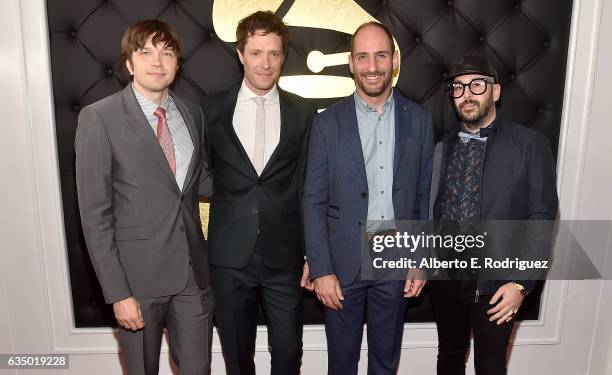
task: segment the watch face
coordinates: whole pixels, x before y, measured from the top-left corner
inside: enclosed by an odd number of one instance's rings
[[[522,295],[524,295],[526,294],[526,290],[524,286],[520,284],[513,282],[513,285],[519,290]]]

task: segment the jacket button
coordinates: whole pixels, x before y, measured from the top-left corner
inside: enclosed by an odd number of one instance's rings
[[[184,226],[181,226],[179,229],[180,232],[184,232],[185,230]]]
[[[258,185],[262,185],[262,181],[260,180],[258,180],[257,183]]]
[[[369,195],[365,192],[362,192],[361,195],[361,197],[365,198]]]

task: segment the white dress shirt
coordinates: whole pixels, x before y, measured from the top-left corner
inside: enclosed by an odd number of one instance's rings
[[[233,127],[243,147],[252,163],[253,163],[255,147],[255,133],[257,105],[252,98],[259,96],[249,89],[244,80],[243,81],[237,97],[236,107],[233,116]],[[276,84],[270,91],[263,96],[266,99],[264,103],[265,113],[265,133],[264,166],[268,162],[275,149],[278,145],[280,139],[281,123],[279,93]]]

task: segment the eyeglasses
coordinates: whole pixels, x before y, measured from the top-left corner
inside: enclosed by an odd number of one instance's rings
[[[485,93],[487,89],[487,85],[492,84],[496,82],[482,78],[476,78],[466,84],[458,81],[452,82],[448,84],[448,90],[451,97],[456,99],[462,97],[464,93],[465,87],[468,87],[471,93],[475,95],[481,95]]]

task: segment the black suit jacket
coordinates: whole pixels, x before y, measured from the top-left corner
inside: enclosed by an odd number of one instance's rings
[[[316,109],[301,97],[279,89],[281,128],[279,143],[259,177],[234,130],[232,121],[241,81],[227,91],[205,98],[203,104],[205,111],[205,147],[209,153],[209,171],[213,178],[213,191],[209,222],[209,264],[239,269],[247,266],[252,256],[258,236],[261,244],[263,262],[267,267],[276,268],[297,265],[302,261],[304,252],[301,213],[301,200],[307,151],[307,142],[311,121]]]
[[[558,209],[558,197],[556,187],[555,161],[547,138],[541,133],[498,117],[491,126],[482,163],[482,172],[480,184],[480,220],[489,225],[495,220],[516,221],[536,220],[534,224],[523,224],[522,229],[536,232],[529,235],[523,233],[521,237],[523,241],[529,240],[529,246],[524,246],[520,256],[530,259],[545,259],[549,254],[552,232]],[[448,163],[458,136],[458,128],[443,138],[437,147],[440,157],[433,169],[437,172],[432,176],[432,186],[436,187],[433,197],[432,220],[440,220],[442,216],[441,207],[441,200],[444,190],[443,184]],[[490,295],[509,280],[492,280],[484,275],[479,285],[480,295]],[[526,280],[514,279],[531,291],[535,285],[535,279]],[[540,277],[540,273],[536,270],[530,275]],[[510,246],[499,246],[498,249],[508,250]],[[490,244],[502,240],[498,239],[489,239]],[[494,256],[499,253],[492,252],[487,256]],[[512,233],[510,227],[506,233]],[[518,274],[514,270],[511,275]]]

